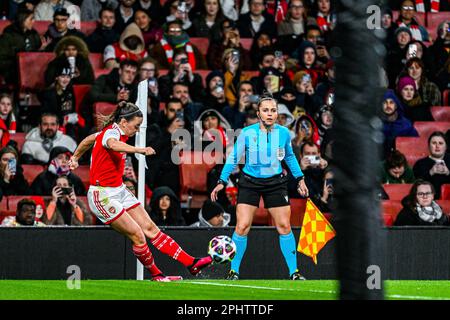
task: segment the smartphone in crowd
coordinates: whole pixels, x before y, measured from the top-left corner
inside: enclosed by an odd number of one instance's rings
[[[60,187],[61,190],[63,195],[69,195],[73,192],[73,188],[71,187]]]
[[[14,174],[15,176],[17,169],[17,160],[14,158],[12,158],[8,160],[8,166],[9,170],[13,176]]]
[[[176,114],[176,118],[182,120],[183,122],[184,118],[184,113],[181,109],[181,111],[177,111]]]
[[[250,95],[248,98],[249,102],[255,104],[257,104],[260,98],[259,95]]]
[[[307,155],[304,157],[310,160],[310,164],[313,165],[319,165],[320,163],[320,158],[319,156],[311,155]]]

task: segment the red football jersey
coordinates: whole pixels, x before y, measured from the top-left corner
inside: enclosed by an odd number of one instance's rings
[[[119,127],[116,123],[104,128],[97,136],[94,145],[92,153],[90,169],[90,185],[108,187],[120,187],[123,183],[123,176],[125,164],[126,154],[125,152],[117,152],[109,149],[106,143],[108,139],[113,138],[123,142],[126,142],[128,138]]]

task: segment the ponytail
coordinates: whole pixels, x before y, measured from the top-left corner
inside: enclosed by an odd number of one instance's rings
[[[126,121],[130,121],[136,117],[143,117],[143,115],[139,108],[134,104],[130,102],[122,101],[117,105],[116,110],[112,114],[108,116],[100,115],[103,123],[103,127],[106,127],[114,123],[119,123],[122,118],[126,120]]]

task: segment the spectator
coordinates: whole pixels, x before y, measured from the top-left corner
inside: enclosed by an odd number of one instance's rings
[[[161,1],[145,0],[138,0],[135,4],[136,11],[137,10],[144,10],[150,15],[150,19],[153,21],[158,25],[162,25],[164,22],[164,17],[163,10],[161,5]]]
[[[168,13],[164,15],[166,18],[166,24],[177,20],[181,23],[180,28],[187,32],[191,28],[192,24],[190,17],[190,9],[193,7],[186,1],[174,0],[170,0],[165,3],[164,7],[166,12],[168,11]]]
[[[253,40],[252,45],[250,49],[250,55],[252,63],[252,70],[258,70],[260,67],[260,63],[263,59],[262,54],[266,52],[275,52],[274,38],[271,37],[271,35],[263,31],[259,31],[255,36]],[[279,43],[277,40],[277,44]]]
[[[56,51],[56,47],[59,42],[65,37],[70,36],[74,36],[79,38],[84,41],[85,35],[76,29],[74,28],[69,28],[68,23],[70,15],[66,9],[62,8],[56,10],[53,16],[53,23],[49,25],[48,29],[44,36],[50,43],[45,47],[46,51]]]
[[[226,120],[220,113],[213,109],[208,109],[202,112],[195,123],[196,130],[201,138],[203,148],[209,144],[217,140],[220,144],[220,150],[224,150],[228,146],[230,142],[227,135],[227,130],[232,128]]]
[[[36,5],[39,0],[9,0],[9,2],[7,6],[8,19],[12,21],[13,20],[15,20],[18,11],[25,9],[32,11],[34,11]],[[2,7],[0,6],[3,9]]]
[[[413,39],[421,41],[430,41],[429,36],[426,28],[419,24],[415,18],[416,13],[416,9],[415,4],[413,0],[404,0],[401,5],[400,14],[396,23],[400,27],[407,27],[410,29]]]
[[[292,125],[294,121],[294,117],[287,107],[287,106],[279,102],[278,107],[278,115],[277,122],[279,125],[287,127],[289,129],[291,125]],[[291,138],[291,139],[295,137],[295,134],[291,131],[290,130]]]
[[[30,194],[29,184],[24,178],[22,166],[19,164],[18,154],[16,150],[10,146],[6,146],[0,150],[0,178],[1,176],[0,185],[0,192],[3,196],[16,195],[26,195]]]
[[[276,23],[278,24],[283,21],[286,17],[288,10],[288,0],[266,0],[265,2],[266,12],[270,15],[274,17]]]
[[[266,32],[270,34],[275,38],[277,34],[277,26],[274,20],[273,16],[265,12],[265,4],[264,0],[250,0],[248,1],[250,9],[248,13],[241,14],[238,20],[238,26],[240,33],[241,37],[246,38],[253,38],[257,32],[264,30]]]
[[[219,0],[204,0],[200,15],[195,17],[192,22],[192,26],[190,30],[190,35],[193,37],[200,37],[209,38],[210,42],[220,41],[221,35],[221,27],[222,23],[225,19],[220,5]]]
[[[105,47],[103,58],[104,63],[106,69],[111,69],[119,67],[120,63],[125,60],[132,60],[138,62],[144,58],[148,56],[145,46],[144,38],[142,33],[138,26],[134,23],[130,23],[125,29],[121,35],[119,41]]]
[[[393,21],[393,14],[391,9],[387,7],[384,7],[382,13],[382,27],[385,31],[386,32],[386,36],[385,45],[387,49],[389,49],[394,45],[396,41],[395,32],[397,28],[397,26]]]
[[[290,0],[288,7],[289,11],[285,19],[278,24],[278,36],[294,35],[299,36],[303,35],[305,33],[307,25],[315,24],[314,18],[308,17],[308,13],[303,0]]]
[[[298,59],[299,63],[298,71],[306,71],[310,75],[311,79],[311,85],[315,88],[320,81],[321,83],[324,78],[324,71],[318,66],[317,61],[317,55],[316,46],[312,43],[308,41],[303,41],[302,43],[296,52],[294,52],[293,57]]]
[[[32,183],[31,188],[32,195],[44,195],[48,196],[52,195],[54,187],[58,178],[62,176],[66,176],[76,195],[83,196],[86,194],[85,188],[80,178],[72,172],[70,171],[68,163],[72,154],[70,150],[63,146],[59,146],[52,149],[49,158],[50,158],[47,169],[39,174]]]
[[[384,95],[382,108],[381,119],[383,122],[384,146],[385,155],[389,153],[395,148],[395,139],[398,137],[418,137],[418,133],[410,121],[404,115],[404,108],[393,91],[388,89]]]
[[[123,182],[127,189],[136,197],[137,197],[137,183],[135,179],[129,178],[124,175],[123,180]],[[133,172],[134,174],[134,171]]]
[[[160,92],[161,97],[163,101],[167,101],[172,93],[172,89],[175,83],[182,83],[189,87],[189,91],[194,99],[199,100],[203,99],[203,90],[202,79],[200,75],[193,72],[193,68],[187,54],[183,51],[175,51],[173,58],[168,74],[165,75],[159,78]]]
[[[193,71],[197,69],[207,69],[206,61],[195,45],[192,44],[188,35],[182,28],[182,22],[178,20],[174,20],[174,21],[166,23],[163,28],[164,32],[162,39],[150,50],[150,56],[156,60],[160,68],[168,70],[173,61],[175,48],[179,51],[183,50],[187,54],[189,63]]]
[[[42,222],[36,221],[36,203],[30,199],[26,198],[19,201],[17,205],[16,213],[16,217],[6,217],[0,226],[7,227],[34,226],[39,226],[37,227],[46,226]]]
[[[324,213],[327,212],[331,212],[333,207],[334,195],[334,175],[331,169],[327,167],[324,172],[323,183],[323,187],[320,193],[313,197],[312,200],[319,210]]]
[[[415,177],[428,181],[432,184],[435,190],[434,194],[438,200],[440,197],[441,185],[450,183],[450,156],[447,152],[447,143],[443,132],[436,131],[431,134],[428,140],[429,156],[421,159],[416,162],[413,168]]]
[[[35,19],[38,21],[42,20],[43,21],[51,21],[57,11],[62,9],[66,10],[70,10],[72,17],[72,21],[80,21],[80,17],[79,14],[80,10],[78,6],[74,6],[72,2],[65,0],[41,0],[39,4],[35,8]],[[72,5],[75,8],[71,8]]]
[[[409,184],[414,183],[415,179],[413,171],[409,166],[405,157],[400,151],[394,150],[386,159],[382,164],[382,171],[381,182],[384,184]]]
[[[319,94],[316,92],[312,77],[305,71],[300,71],[295,74],[293,81],[293,86],[295,89],[296,103],[295,101],[296,106],[300,106],[306,113],[312,116],[318,112],[320,108],[323,103],[323,101]],[[295,111],[293,111],[295,117],[297,115]]]
[[[172,190],[168,187],[163,186],[155,189],[152,195],[150,206],[149,214],[152,220],[159,226],[185,226],[186,224],[181,212],[181,207],[180,202],[178,198]]]
[[[129,101],[134,102],[137,98],[137,87],[134,83],[137,75],[138,63],[132,60],[122,60],[119,69],[113,69],[109,74],[100,76],[94,83],[89,94],[92,103],[99,102],[107,102],[115,104],[121,101]]]
[[[28,198],[34,201],[36,205],[36,212],[35,221],[43,223],[43,217],[46,210],[46,207],[44,198],[41,196],[29,196]]]
[[[412,77],[408,76],[404,76],[399,79],[397,86],[397,92],[400,96],[401,102],[405,107],[405,114],[407,118],[413,122],[418,121],[434,121],[431,112],[429,103],[424,102],[418,93],[416,83]]]
[[[145,46],[146,50],[151,48],[162,39],[163,31],[156,21],[153,21],[150,17],[149,12],[143,9],[136,9],[134,16],[134,21],[141,31],[144,39]]]
[[[222,69],[224,73],[224,84],[225,96],[227,100],[230,105],[234,105],[237,98],[236,93],[238,92],[237,88],[240,82],[244,81],[249,79],[249,76],[244,74],[242,71],[243,64],[239,51],[229,48],[224,51],[222,55]]]
[[[287,107],[290,113],[292,113],[296,111],[297,105],[296,100],[297,98],[295,89],[291,87],[284,87],[280,92],[280,96],[278,100],[278,103],[282,103],[283,104]],[[294,116],[293,113],[292,116]]]
[[[450,52],[450,18],[448,20],[440,24],[438,28],[437,35],[438,35],[432,46],[429,49],[429,51],[434,60],[434,70],[431,70],[431,75],[433,80],[435,80],[441,91],[450,88],[448,79],[450,79],[448,67],[449,66]]]
[[[135,3],[135,0],[119,0],[119,5],[116,9],[115,11],[116,23],[114,26],[114,28],[118,34],[122,34],[127,26],[133,22],[134,11],[133,7]]]
[[[47,207],[46,212],[43,218],[43,222],[48,225],[66,225],[71,226],[92,225],[92,218],[85,204],[76,197],[73,187],[70,184],[67,176],[61,176],[56,179],[55,184],[52,190],[52,198]]]
[[[406,27],[399,27],[395,32],[395,37],[396,41],[391,48],[388,53],[386,57],[386,66],[387,74],[389,82],[389,88],[395,88],[397,78],[400,73],[403,69],[408,48],[408,44],[412,41],[412,35],[410,29]]]
[[[102,15],[102,10],[106,9],[114,12],[118,5],[118,0],[93,0],[89,1],[83,1],[81,7],[81,21],[94,21],[98,19],[98,17]]]
[[[198,215],[198,221],[189,226],[193,227],[227,227],[229,224],[231,219],[231,215],[225,211],[221,205],[208,199],[204,202],[202,207]]]
[[[81,115],[77,113],[75,105],[75,98],[71,78],[71,71],[70,64],[66,61],[62,59],[60,66],[56,66],[56,76],[53,84],[41,93],[40,98],[42,106],[42,113],[47,113],[56,114],[58,117],[58,121],[61,125],[60,129],[64,133],[76,140],[85,133],[86,125],[85,121]]]
[[[68,36],[63,38],[55,48],[55,52],[56,58],[49,63],[45,72],[45,76],[46,86],[50,86],[56,79],[59,67],[67,62],[70,64],[71,71],[70,75],[72,80],[72,84],[93,84],[95,78],[93,69],[89,59],[89,51],[85,42],[79,38],[74,36]]]
[[[139,82],[143,80],[148,80],[148,107],[147,118],[148,124],[159,123],[159,115],[158,115],[161,98],[159,91],[159,85],[158,81],[159,71],[156,64],[155,60],[149,57],[142,60],[141,61],[139,69]]]
[[[24,144],[22,148],[22,164],[47,164],[50,160],[50,152],[54,147],[65,146],[70,152],[74,152],[77,146],[75,141],[70,137],[62,133],[59,129],[59,124],[57,115],[49,113],[45,113],[41,115],[39,126],[33,129],[26,135]]]
[[[315,122],[309,114],[304,114],[297,118],[294,124],[294,128],[295,138],[292,142],[293,151],[297,156],[298,161],[300,161],[299,157],[302,146],[307,142],[313,143],[318,146],[320,145],[320,137],[318,132],[318,128]]]
[[[329,0],[317,0],[315,3],[316,18],[317,24],[320,28],[323,33],[327,33],[332,31],[334,28],[336,24],[336,17],[334,13],[332,13],[331,1]]]
[[[326,78],[325,78],[316,86],[316,90],[315,90],[322,100],[324,102],[326,102],[326,99],[332,94],[334,95],[335,91],[335,87],[336,83],[335,78],[335,65],[334,61],[330,59],[325,65],[326,74]]]
[[[243,81],[238,84],[237,91],[237,99],[234,105],[231,105],[224,108],[222,112],[227,120],[231,125],[233,129],[243,128],[246,120],[246,115],[250,110],[255,109],[257,102],[258,97],[254,95],[255,91],[253,85],[250,81]]]
[[[394,226],[427,226],[446,225],[450,225],[450,218],[444,213],[442,211],[441,207],[434,201],[435,197],[435,190],[432,184],[426,181],[418,179],[413,185],[409,194],[402,201],[403,208],[398,215],[394,223]]]
[[[332,134],[332,130],[334,118],[333,111],[333,107],[332,105],[324,104],[319,110],[317,117],[318,132],[319,134],[321,143],[320,144],[322,147],[322,142],[323,140],[327,140],[327,136]]]
[[[220,71],[216,70],[209,73],[206,78],[206,95],[203,100],[203,104],[209,108],[213,109],[222,114],[223,109],[228,106],[228,103],[225,96],[224,85],[224,74]]]
[[[34,20],[34,15],[33,11],[27,10],[20,10],[17,14],[16,20],[11,25],[7,26],[0,37],[0,74],[3,76],[6,83],[11,84],[17,83],[18,80],[17,73],[18,68],[16,55],[20,52],[27,52],[38,51],[44,48],[47,44],[46,39],[41,39],[37,31],[33,28]]]
[[[99,19],[97,28],[86,38],[86,42],[91,53],[103,53],[106,47],[115,43],[119,41],[121,35],[113,28],[116,22],[115,13],[114,9],[110,8],[103,8],[100,12],[98,17]],[[83,3],[89,3],[88,1]]]
[[[2,93],[0,96],[0,147],[5,147],[10,140],[10,134],[15,134],[17,125],[13,107],[13,100],[12,96],[6,93]]]
[[[278,65],[279,62],[274,61],[270,67],[265,67],[260,70],[259,76],[253,78],[252,80],[256,89],[257,93],[261,94],[267,92],[278,97],[281,91],[285,86],[290,87],[291,85],[290,79],[288,77],[284,72],[280,71],[280,69],[284,70],[284,67],[276,68],[275,65],[279,66]]]
[[[185,126],[186,129],[193,133],[194,127],[194,122],[198,117],[203,107],[201,103],[193,101],[190,96],[189,88],[186,84],[182,83],[175,83],[173,87],[171,98],[177,98],[182,102],[183,106]]]
[[[425,66],[421,59],[416,57],[413,57],[407,61],[405,68],[408,75],[415,80],[417,89],[420,97],[427,104],[434,106],[441,106],[441,93],[438,88],[436,84],[428,80],[425,74]]]

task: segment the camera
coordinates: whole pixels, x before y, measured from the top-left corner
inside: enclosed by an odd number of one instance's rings
[[[156,86],[157,83],[156,78],[149,78],[148,81],[149,88],[150,86],[152,87]]]
[[[319,165],[320,163],[320,158],[319,156],[311,155],[308,155],[304,156],[304,157],[310,160],[310,164],[313,165]]]
[[[181,111],[177,111],[176,114],[176,119],[184,120],[184,112],[182,109]]]
[[[411,57],[416,57],[418,48],[417,49],[417,44],[411,44],[408,48],[408,56]]]
[[[183,58],[181,59],[180,60],[180,64],[187,64],[188,63],[188,59],[187,58]]]
[[[232,54],[232,60],[235,64],[239,63],[240,55],[239,51],[235,50],[233,50],[231,54]]]
[[[331,179],[326,179],[325,182],[326,187],[333,187],[334,179],[329,178]]]
[[[305,83],[310,82],[311,80],[311,76],[309,74],[305,74],[302,78],[302,82]]]
[[[61,190],[63,195],[70,195],[72,193],[73,189],[72,187],[60,187]]]

